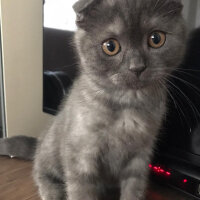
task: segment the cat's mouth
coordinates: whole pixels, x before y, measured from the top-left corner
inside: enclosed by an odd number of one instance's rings
[[[152,80],[143,80],[140,78],[136,78],[130,75],[127,75],[127,74],[123,76],[124,75],[118,74],[114,74],[116,75],[111,76],[111,80],[114,85],[119,87],[131,89],[138,90],[140,90],[149,86],[153,84],[155,82]]]
[[[146,81],[135,81],[131,82],[127,81],[126,84],[126,86],[135,90],[140,90],[145,88],[149,86],[150,86],[150,82]]]

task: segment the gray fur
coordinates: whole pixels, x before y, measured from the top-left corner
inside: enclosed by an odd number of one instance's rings
[[[75,37],[75,42],[80,59],[80,74],[75,82],[67,99],[63,104],[62,109],[49,130],[39,140],[34,163],[34,177],[39,190],[42,200],[99,200],[108,199],[108,191],[119,187],[120,200],[143,200],[147,181],[148,167],[154,146],[166,109],[166,99],[165,80],[168,74],[179,65],[184,54],[185,28],[181,14],[182,6],[179,0],[107,0],[85,1],[85,6],[81,0],[74,6],[78,16],[77,24],[79,28]],[[159,49],[152,49],[147,44],[147,37],[155,30],[167,32],[167,39],[165,45]],[[110,38],[119,39],[121,46],[121,52],[115,56],[110,57],[103,53],[101,46],[104,41]],[[129,69],[140,66],[145,66],[146,70],[139,77]]]
[[[94,0],[82,0],[78,1],[78,2],[74,4],[73,9],[74,7],[74,10],[77,14],[82,12],[87,8],[90,6],[92,6],[90,5],[96,1]]]
[[[23,159],[29,160],[33,160],[34,157],[37,144],[37,140],[36,138],[21,136],[17,136],[15,137],[4,139],[0,139],[0,155],[7,155],[11,157],[11,158],[16,157]]]

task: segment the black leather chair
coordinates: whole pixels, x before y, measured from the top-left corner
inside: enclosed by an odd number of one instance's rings
[[[56,29],[49,28],[45,28],[43,33],[44,37],[43,44],[43,57],[44,79],[43,108],[44,112],[51,114],[56,114],[59,108],[59,106],[63,98],[67,93],[73,82],[78,73],[77,66],[78,58],[77,60],[76,54],[73,47],[73,40],[74,32],[60,30]]]

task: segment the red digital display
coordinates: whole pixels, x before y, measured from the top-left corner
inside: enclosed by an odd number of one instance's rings
[[[170,171],[165,169],[160,166],[149,164],[149,168],[155,173],[161,175],[167,176],[167,177],[171,176],[171,172]]]

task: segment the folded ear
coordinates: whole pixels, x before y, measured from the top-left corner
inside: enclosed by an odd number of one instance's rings
[[[171,0],[171,10],[172,8],[171,13],[177,14],[180,14],[182,12],[183,8],[182,0]],[[174,9],[175,10],[172,9],[173,7]]]
[[[84,26],[84,22],[88,21],[87,20],[87,17],[94,15],[95,15],[95,6],[100,3],[101,0],[77,0],[79,1],[75,3],[73,7],[74,10],[77,16],[76,23],[78,24],[76,25],[83,28]]]
[[[156,4],[155,9],[164,16],[167,15],[180,15],[182,12],[183,7],[182,0],[155,0]]]
[[[74,4],[73,8],[74,10],[77,14],[80,13],[86,9],[90,6],[96,1],[94,0],[80,0]]]

